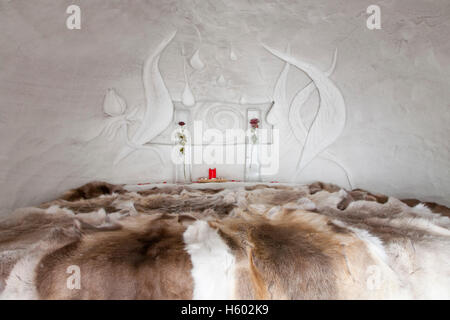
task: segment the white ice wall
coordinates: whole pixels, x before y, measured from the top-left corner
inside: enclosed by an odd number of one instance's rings
[[[376,2],[356,0],[266,1],[219,0],[209,1],[126,1],[108,0],[86,1],[40,1],[0,0],[0,213],[5,214],[15,207],[35,204],[58,195],[66,189],[97,179],[118,183],[170,180],[172,173],[171,165],[162,165],[152,151],[136,151],[117,165],[112,165],[121,142],[95,138],[104,127],[106,119],[102,109],[104,96],[108,88],[116,88],[129,106],[143,105],[145,101],[142,80],[142,66],[149,53],[173,30],[178,30],[177,35],[161,56],[160,69],[172,98],[179,101],[185,84],[181,48],[189,56],[200,46],[200,56],[206,67],[200,72],[189,71],[190,84],[196,99],[257,102],[271,101],[276,80],[285,64],[262,47],[261,42],[283,52],[290,42],[292,56],[325,71],[330,68],[334,50],[338,51],[336,67],[330,78],[345,98],[346,120],[343,132],[327,150],[347,172],[353,186],[402,197],[413,197],[450,204],[450,130],[448,124],[450,120],[450,38],[450,1],[393,0],[380,2],[382,13],[382,30],[366,29],[366,7]],[[346,179],[335,163],[316,157],[298,177],[297,182],[317,179],[346,184]],[[286,181],[292,177],[296,158],[290,155],[298,145],[283,145],[280,172],[273,180]],[[71,4],[81,5],[82,30],[68,30],[65,25],[66,8]],[[288,79],[288,100],[309,81],[305,74],[291,67]],[[317,94],[313,94],[303,111],[306,120],[319,103]],[[231,48],[238,59],[230,59]],[[226,82],[216,81],[222,75]],[[199,43],[198,30],[203,38]]]

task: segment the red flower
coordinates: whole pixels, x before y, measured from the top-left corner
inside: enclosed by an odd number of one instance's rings
[[[181,121],[177,124],[180,126],[184,126],[185,124],[185,122]]]
[[[258,122],[259,124],[259,119],[255,118],[254,118],[249,121],[251,122],[249,122],[252,128],[259,128]]]

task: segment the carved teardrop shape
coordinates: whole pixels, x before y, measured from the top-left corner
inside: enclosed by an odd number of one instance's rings
[[[205,66],[205,65],[201,59],[199,53],[199,49],[197,49],[190,59],[190,63],[191,67],[197,70],[200,70],[204,68]]]
[[[183,92],[182,97],[182,102],[184,106],[190,107],[195,105],[195,99],[191,89],[188,83],[186,82]]]
[[[114,89],[108,89],[108,90],[105,96],[104,101],[103,109],[106,114],[110,116],[118,116],[124,114],[124,113],[126,109],[126,104],[123,98],[119,95],[118,95]]]
[[[217,81],[216,79],[218,85],[223,86],[227,85],[226,84],[226,81],[223,75],[220,75],[217,79]]]
[[[233,47],[231,47],[230,54],[230,58],[232,61],[236,61],[238,59],[236,53],[234,51]]]

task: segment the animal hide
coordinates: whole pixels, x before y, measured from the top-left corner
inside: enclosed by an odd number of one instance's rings
[[[131,192],[120,186],[95,182],[67,192],[59,199],[35,207],[16,210],[12,215],[0,221],[0,299],[435,299],[450,299],[450,227],[449,208],[408,198],[404,201],[358,189],[348,191],[333,185],[319,182],[302,186],[274,185],[258,185],[215,189],[174,186]],[[67,285],[74,266],[79,270],[79,287]]]

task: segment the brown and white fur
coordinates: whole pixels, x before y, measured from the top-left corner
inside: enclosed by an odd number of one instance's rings
[[[129,192],[119,186],[92,183],[67,193],[61,198],[34,208],[20,209],[0,222],[0,299],[436,299],[450,299],[450,219],[445,214],[445,207],[399,200],[361,190],[346,191],[334,185],[318,183],[307,186],[282,186],[271,187],[264,185],[218,190],[181,187],[155,188],[139,192]],[[67,268],[74,265],[80,268],[81,284],[80,289],[69,289]]]

